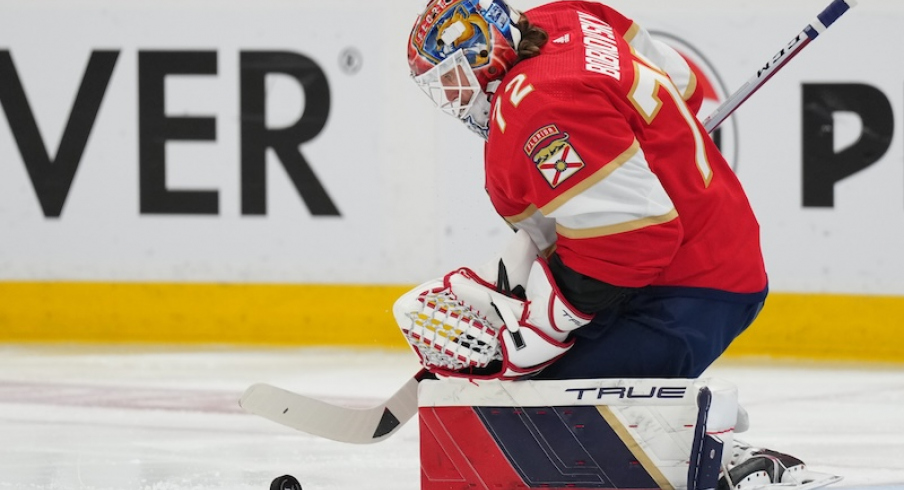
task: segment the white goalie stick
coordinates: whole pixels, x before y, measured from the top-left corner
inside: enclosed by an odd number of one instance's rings
[[[394,434],[399,428],[416,414],[418,409],[417,394],[418,384],[424,377],[429,375],[426,370],[421,370],[404,384],[397,392],[384,402],[372,407],[356,408],[336,405],[289,391],[264,383],[258,383],[248,387],[238,403],[245,411],[301,431],[335,441],[359,444],[378,442]]]
[[[245,411],[306,433],[341,442],[364,444],[382,441],[392,435],[418,412],[417,394],[419,382],[430,374],[422,370],[404,384],[397,392],[384,402],[368,408],[356,408],[337,405],[263,383],[254,384],[246,390],[238,403]],[[774,56],[746,83],[726,99],[702,124],[709,134],[716,129],[745,101],[806,46],[848,10],[857,4],[855,0],[834,0],[789,43]]]

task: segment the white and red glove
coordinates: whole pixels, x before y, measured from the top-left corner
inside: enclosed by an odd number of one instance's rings
[[[440,279],[423,284],[405,294],[396,301],[393,308],[394,315],[403,333],[428,370],[441,376],[487,379],[520,379],[535,374],[565,354],[573,344],[568,333],[590,322],[593,316],[576,311],[562,296],[544,260],[536,258],[531,265],[525,287],[526,299],[521,299],[499,292],[494,285],[467,268],[456,269]]]

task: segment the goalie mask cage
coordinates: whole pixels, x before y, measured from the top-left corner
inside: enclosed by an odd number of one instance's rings
[[[695,380],[645,380],[509,381],[470,382],[458,380],[422,381],[419,392],[419,426],[421,470],[421,490],[501,490],[537,488],[550,490],[625,489],[702,490],[716,487],[722,455],[722,440],[706,432],[707,416],[712,400],[712,390]]]

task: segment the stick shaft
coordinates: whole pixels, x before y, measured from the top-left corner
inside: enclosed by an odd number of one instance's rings
[[[852,7],[856,5],[856,0],[833,0],[820,14],[777,53],[752,77],[706,118],[703,123],[704,128],[710,133],[716,129],[744,102],[805,47]]]

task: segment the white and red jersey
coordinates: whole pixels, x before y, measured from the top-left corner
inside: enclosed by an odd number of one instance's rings
[[[527,231],[542,250],[554,246],[564,264],[578,272],[616,286],[637,287],[652,285],[699,287],[750,294],[764,290],[767,282],[760,246],[758,224],[738,179],[696,117],[703,96],[686,61],[672,49],[650,37],[644,29],[605,5],[579,1],[553,2],[525,12],[529,20],[550,34],[540,56],[519,62],[504,78],[493,99],[486,153],[486,186],[495,209],[515,227]]]

